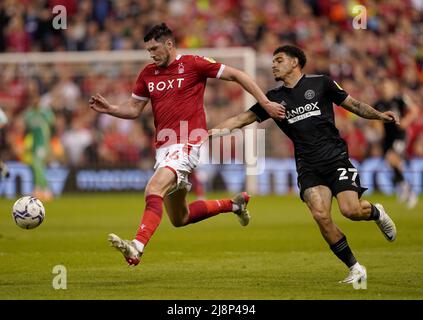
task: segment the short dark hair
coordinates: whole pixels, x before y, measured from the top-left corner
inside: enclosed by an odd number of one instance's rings
[[[167,40],[169,37],[175,44],[175,40],[172,32],[165,23],[161,23],[161,24],[156,25],[150,29],[147,33],[144,38],[144,42],[147,42],[153,39],[157,41],[161,41],[163,39]]]
[[[279,47],[274,51],[273,55],[275,55],[279,53],[284,53],[289,56],[295,58],[297,58],[302,69],[306,65],[307,59],[304,52],[298,47],[290,45],[286,45],[284,46]]]

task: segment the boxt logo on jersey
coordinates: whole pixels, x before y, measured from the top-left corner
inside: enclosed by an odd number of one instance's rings
[[[148,82],[148,88],[149,92],[153,92],[155,90],[161,91],[166,90],[173,89],[174,87],[181,88],[182,83],[184,80],[184,78],[177,78],[175,79],[169,79],[165,81],[161,81],[156,83],[154,82]]]
[[[321,111],[319,107],[318,106],[318,102],[311,102],[311,103],[304,105],[291,110],[287,110],[286,117],[287,121],[291,124],[304,119],[308,118],[308,117],[321,115]]]

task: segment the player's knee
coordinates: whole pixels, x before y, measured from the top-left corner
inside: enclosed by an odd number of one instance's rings
[[[164,197],[169,190],[174,186],[174,180],[173,182],[174,177],[172,172],[172,177],[167,174],[163,172],[159,172],[159,173],[154,175],[153,177],[148,183],[145,190],[145,194],[147,195],[152,194],[156,194],[161,196]]]
[[[173,226],[178,228],[186,226],[186,223],[180,222],[182,221],[179,221],[171,223],[173,224]]]
[[[150,183],[146,186],[145,193],[146,195],[150,195],[152,194],[159,195],[163,196],[164,194],[163,189],[161,185],[157,183]]]
[[[360,216],[361,210],[360,204],[358,203],[351,203],[344,205],[340,206],[340,210],[343,216],[344,216],[349,219],[354,220],[358,220]]]
[[[186,226],[188,222],[188,219],[172,219],[171,222],[174,227],[178,227],[177,228]]]
[[[317,210],[313,210],[312,213],[313,217],[318,224],[322,226],[326,226],[331,224],[332,222],[332,220],[329,213],[325,210],[321,209],[315,209]]]

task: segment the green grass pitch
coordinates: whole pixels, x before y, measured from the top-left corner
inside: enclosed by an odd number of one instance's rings
[[[398,204],[394,197],[372,195],[369,200],[382,202],[396,223],[398,231],[397,241],[391,244],[385,240],[374,222],[352,222],[341,216],[334,201],[333,215],[336,222],[347,236],[350,245],[358,260],[368,268],[367,290],[356,290],[350,285],[344,285],[337,283],[347,275],[347,269],[329,250],[304,204],[295,196],[254,196],[249,206],[252,217],[249,227],[241,227],[233,214],[223,214],[205,221],[182,228],[173,228],[165,214],[161,224],[146,250],[141,263],[136,267],[128,267],[120,253],[108,246],[107,234],[113,232],[125,238],[133,238],[144,206],[143,195],[135,193],[125,194],[99,194],[67,195],[46,204],[46,220],[35,230],[24,230],[17,227],[11,216],[12,200],[0,199],[0,299],[423,299],[423,199],[415,209],[409,210]],[[67,290],[55,290],[52,286],[55,265],[64,265],[67,271]],[[210,194],[209,198],[228,196],[227,194]]]

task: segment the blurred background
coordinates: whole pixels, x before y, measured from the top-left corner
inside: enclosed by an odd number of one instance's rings
[[[423,0],[357,1],[317,0],[266,0],[170,0],[166,1],[132,0],[0,0],[0,53],[26,53],[112,51],[142,50],[144,32],[157,23],[166,22],[174,32],[180,49],[221,48],[222,56],[213,56],[222,63],[246,69],[242,59],[225,58],[223,54],[236,47],[250,47],[256,52],[256,80],[265,92],[281,84],[274,83],[271,72],[272,53],[276,47],[286,44],[298,44],[305,52],[309,60],[304,72],[329,75],[355,98],[373,105],[384,96],[382,81],[389,78],[391,95],[409,95],[419,109],[420,116],[407,128],[407,177],[419,194],[422,189],[423,153],[423,88]],[[114,103],[122,102],[130,96],[137,74],[148,61],[95,62],[95,54],[89,62],[46,61],[35,63],[16,62],[4,63],[0,54],[0,105],[10,121],[0,132],[0,157],[10,165],[12,176],[0,182],[0,195],[10,197],[33,191],[35,177],[27,172],[39,157],[47,167],[45,184],[57,195],[67,190],[142,190],[154,164],[153,134],[155,129],[150,108],[136,121],[123,120],[95,113],[88,106],[89,97],[98,92]],[[382,160],[383,127],[380,123],[359,118],[335,106],[337,128],[349,146],[350,156],[362,170],[363,186],[390,194],[394,191],[390,178],[392,173]],[[258,127],[266,129],[266,172],[257,178],[258,192],[283,194],[296,191],[292,144],[270,120]],[[209,128],[227,118],[241,112],[247,108],[242,90],[238,86],[222,81],[210,80],[206,89],[205,104]],[[206,166],[199,170],[195,184],[206,191],[218,189],[236,191],[245,187],[245,173],[240,165]],[[42,150],[35,148],[38,133],[33,123],[41,109],[46,123],[41,130],[49,146]],[[364,4],[367,15],[367,29],[353,29],[353,7]],[[53,8],[58,5],[66,6],[67,29],[54,29],[52,25],[54,17]]]

